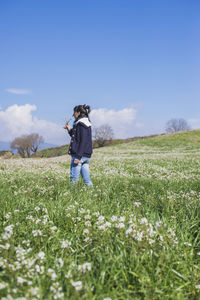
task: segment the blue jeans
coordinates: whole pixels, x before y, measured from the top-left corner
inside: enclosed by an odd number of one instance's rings
[[[91,179],[90,180],[89,170],[89,166],[90,158],[86,157],[82,157],[78,164],[74,164],[75,156],[72,156],[71,164],[70,175],[70,180],[71,184],[78,183],[80,172],[83,179],[87,186],[91,186],[93,185]]]

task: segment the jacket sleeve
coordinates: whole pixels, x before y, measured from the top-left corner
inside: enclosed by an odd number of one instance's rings
[[[73,133],[73,128],[71,128],[68,132],[71,137]]]
[[[86,147],[87,141],[87,128],[83,127],[83,126],[78,124],[77,129],[77,134],[79,142],[78,144],[77,151],[75,157],[76,159],[80,160],[82,157]]]

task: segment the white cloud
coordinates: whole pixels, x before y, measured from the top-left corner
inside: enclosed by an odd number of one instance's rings
[[[94,127],[98,127],[104,124],[109,124],[112,128],[114,132],[116,138],[124,138],[128,137],[133,136],[132,132],[134,127],[137,127],[138,125],[142,126],[141,122],[136,124],[134,122],[136,119],[136,114],[137,112],[135,108],[125,108],[121,110],[117,111],[112,109],[110,110],[105,109],[107,108],[101,108],[99,109],[95,109],[91,111],[91,120]]]
[[[41,120],[31,114],[38,108],[34,105],[26,104],[24,105],[14,105],[10,106],[4,111],[0,109],[0,129],[1,127],[0,136],[0,141],[12,141],[15,137],[20,136],[24,134],[29,134],[34,132],[38,133],[43,136],[46,142],[56,144],[66,144],[69,140],[67,134],[62,127],[62,126],[55,123],[44,120]]]
[[[31,94],[33,92],[31,90],[27,89],[22,89],[10,88],[5,90],[8,92],[14,94],[23,95],[27,94]]]

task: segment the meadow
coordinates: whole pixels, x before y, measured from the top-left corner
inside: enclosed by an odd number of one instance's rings
[[[190,132],[156,137],[124,144],[95,149],[91,162],[91,177],[94,184],[93,188],[86,188],[82,181],[72,188],[69,183],[69,175],[70,157],[65,155],[52,158],[9,159],[0,161],[0,298],[6,300],[19,299],[94,299],[98,300],[131,299],[200,299],[200,146],[200,131],[188,131]]]

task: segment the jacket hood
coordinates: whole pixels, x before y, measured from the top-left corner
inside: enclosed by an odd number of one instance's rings
[[[78,123],[82,123],[83,124],[87,127],[91,127],[91,123],[87,117],[84,117],[79,119],[75,122],[76,126]]]

